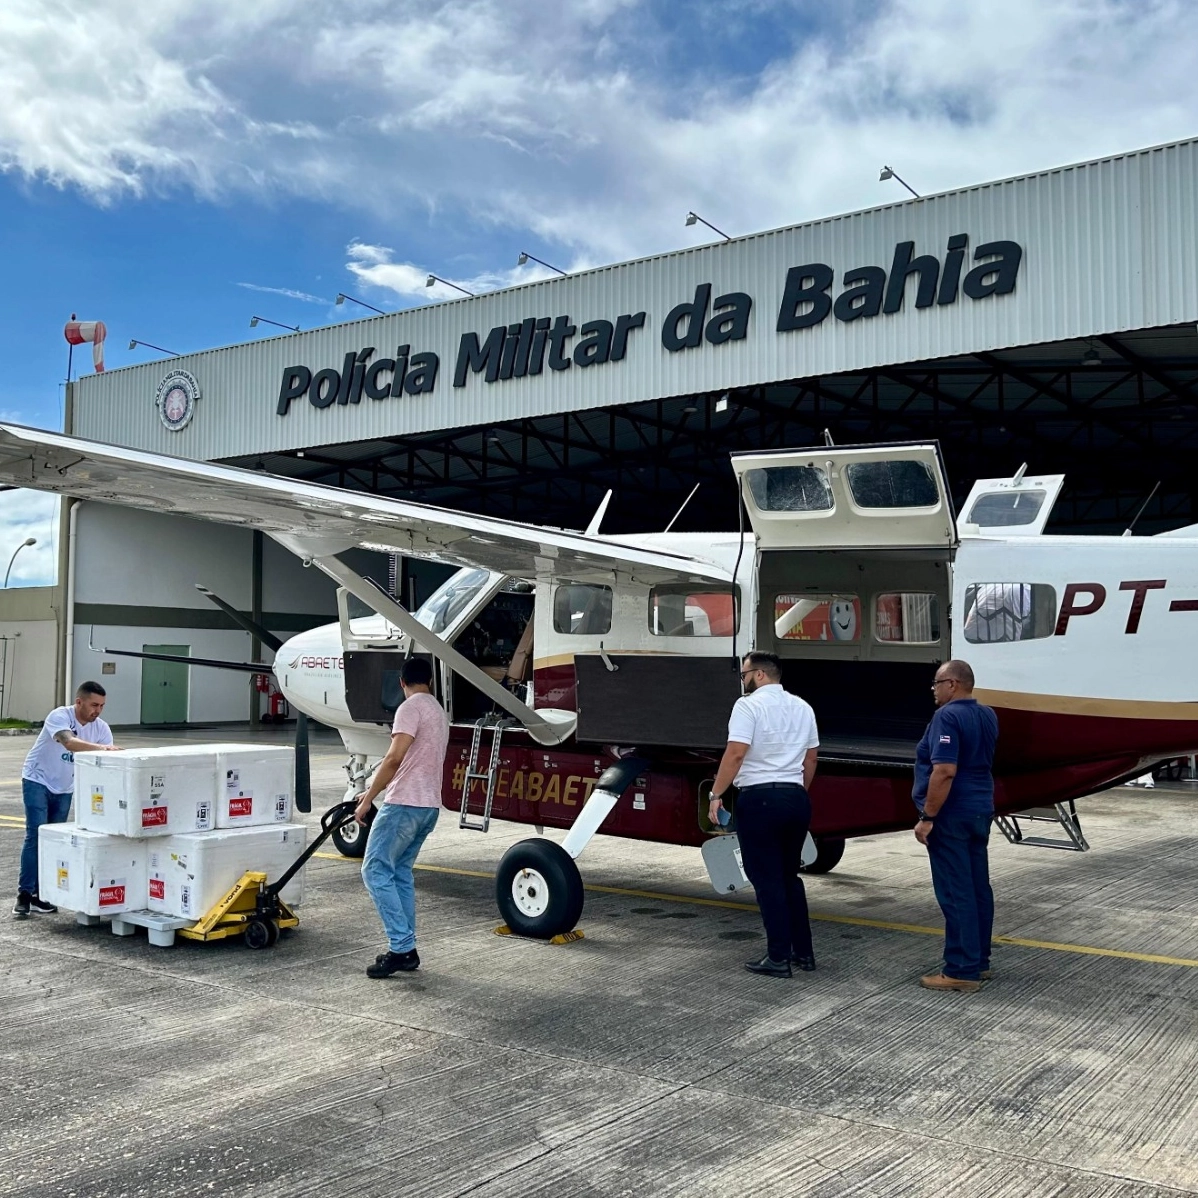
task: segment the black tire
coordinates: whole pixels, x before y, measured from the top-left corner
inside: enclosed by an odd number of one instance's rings
[[[556,843],[542,838],[532,838],[513,845],[501,859],[496,878],[496,900],[503,919],[512,932],[522,936],[545,939],[574,930],[582,911],[584,895],[581,876],[573,859]]]
[[[277,940],[278,928],[271,921],[255,916],[247,921],[244,931],[244,939],[246,947],[252,950],[258,950],[270,947]]]
[[[824,874],[830,872],[842,860],[846,843],[844,838],[821,838],[815,838],[817,855],[815,860],[802,868],[801,872],[808,874]]]
[[[331,837],[333,844],[342,855],[351,858],[361,858],[365,854],[370,823],[374,821],[371,815],[366,825],[362,825],[353,820],[334,831]]]

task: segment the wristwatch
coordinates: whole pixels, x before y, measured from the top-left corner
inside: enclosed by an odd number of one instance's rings
[[[922,812],[920,814],[920,822],[935,822],[935,816],[928,815]]]

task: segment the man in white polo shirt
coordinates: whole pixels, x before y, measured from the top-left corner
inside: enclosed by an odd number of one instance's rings
[[[14,917],[24,919],[31,913],[54,913],[58,908],[38,896],[38,830],[43,824],[65,822],[69,814],[74,786],[74,753],[116,750],[109,727],[100,716],[106,701],[106,690],[98,683],[89,680],[79,686],[73,705],[56,708],[46,717],[41,730],[25,761],[22,774],[22,784],[26,821],[26,834],[21,855],[17,902],[13,910]]]
[[[769,976],[792,977],[792,963],[804,972],[816,969],[805,889],[798,871],[812,812],[808,790],[815,775],[819,744],[815,716],[809,704],[781,687],[781,660],[773,653],[753,651],[744,657],[740,677],[745,694],[734,705],[729,724],[728,742],[713,785],[709,814],[713,826],[718,825],[723,793],[734,783],[737,787],[736,824],[745,873],[754,886],[767,937],[767,956],[745,963],[748,971]]]

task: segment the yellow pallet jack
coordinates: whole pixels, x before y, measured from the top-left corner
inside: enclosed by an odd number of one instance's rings
[[[193,940],[207,942],[241,934],[248,949],[270,948],[278,942],[280,930],[299,926],[299,914],[279,897],[283,889],[332,834],[354,819],[355,803],[350,799],[330,809],[321,817],[321,831],[281,876],[270,883],[263,871],[246,871],[223,897],[196,922],[147,911],[124,912],[112,918],[112,932],[117,935],[131,935],[136,926],[145,926],[152,944],[169,947],[176,935]],[[92,917],[84,917],[80,922],[92,922]]]

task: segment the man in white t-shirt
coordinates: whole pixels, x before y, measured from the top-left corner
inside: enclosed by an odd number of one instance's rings
[[[365,972],[372,978],[386,978],[397,972],[410,972],[419,968],[415,931],[415,895],[413,865],[422,845],[436,823],[441,809],[443,774],[449,731],[447,714],[431,693],[432,667],[426,658],[410,657],[402,667],[401,682],[404,698],[395,715],[390,749],[373,774],[369,788],[358,796],[357,819],[366,824],[375,798],[386,788],[383,804],[371,824],[362,870],[363,881],[378,911],[388,938],[388,947]]]
[[[815,717],[810,705],[781,686],[781,660],[773,653],[753,651],[744,657],[740,676],[745,695],[735,703],[729,723],[728,742],[713,785],[709,813],[713,826],[718,826],[723,793],[736,783],[736,825],[745,873],[754,886],[767,937],[767,956],[745,963],[748,971],[769,976],[792,977],[792,963],[805,972],[816,969],[805,889],[798,870],[812,812],[808,791],[816,772],[819,742]]]
[[[69,814],[74,786],[74,753],[116,750],[109,727],[100,717],[106,703],[106,692],[99,683],[88,681],[79,686],[73,705],[60,707],[49,713],[38,736],[25,761],[22,774],[22,785],[26,822],[26,834],[21,855],[17,902],[13,910],[14,917],[24,919],[31,913],[54,913],[58,909],[38,895],[38,829],[45,823],[65,822]]]

